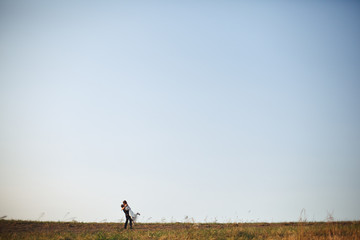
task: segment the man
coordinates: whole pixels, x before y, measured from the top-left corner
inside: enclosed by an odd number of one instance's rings
[[[132,229],[132,218],[131,218],[129,213],[131,209],[128,205],[126,200],[124,200],[123,203],[123,205],[121,205],[123,211],[124,211],[126,219],[124,227],[126,230],[128,222],[129,220],[130,222],[130,229]]]

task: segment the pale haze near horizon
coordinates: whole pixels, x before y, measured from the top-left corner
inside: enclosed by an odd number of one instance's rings
[[[302,209],[306,209],[306,218],[311,221],[324,221],[330,213],[337,220],[360,220],[360,81],[360,3],[356,1],[161,1],[12,1],[0,1],[0,215],[10,219],[100,221],[118,221],[124,216],[119,207],[124,198],[134,210],[141,213],[141,221],[184,221],[187,216],[198,221],[298,221]]]

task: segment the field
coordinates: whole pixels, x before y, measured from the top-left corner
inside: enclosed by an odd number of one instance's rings
[[[125,230],[122,223],[89,223],[67,222],[51,222],[29,221],[0,220],[0,240],[28,239],[59,240],[99,240],[162,239],[222,239],[351,239],[353,240],[360,239],[360,221],[348,222],[307,222],[285,223],[232,223],[228,224],[210,223],[203,224],[193,223],[166,223],[136,224],[134,228]]]

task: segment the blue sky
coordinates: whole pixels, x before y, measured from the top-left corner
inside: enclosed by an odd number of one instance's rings
[[[309,220],[323,221],[330,212],[338,220],[359,220],[360,170],[360,4],[355,1],[98,1],[0,1],[0,215],[15,219],[63,220],[75,218],[79,221],[117,221],[123,217],[119,206],[125,198],[133,209],[142,213],[141,221],[183,221],[186,215],[199,221],[297,221],[303,208]]]

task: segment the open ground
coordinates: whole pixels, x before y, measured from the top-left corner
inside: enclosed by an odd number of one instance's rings
[[[126,240],[159,239],[263,239],[350,239],[355,240],[360,239],[360,221],[334,222],[298,222],[276,223],[229,223],[225,224],[217,223],[137,223],[134,228],[125,230],[122,223],[90,223],[68,222],[50,222],[30,221],[0,220],[0,240],[28,239],[67,240]]]

